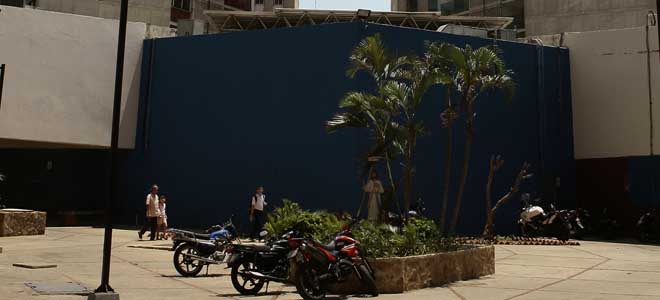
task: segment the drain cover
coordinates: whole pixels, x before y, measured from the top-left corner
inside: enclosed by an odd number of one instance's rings
[[[79,283],[71,282],[62,283],[40,282],[26,282],[25,285],[30,288],[35,292],[42,295],[87,295],[93,292],[86,287]]]

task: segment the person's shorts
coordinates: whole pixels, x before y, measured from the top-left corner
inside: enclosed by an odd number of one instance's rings
[[[159,226],[163,226],[167,227],[167,218],[159,217],[158,218],[158,224]]]

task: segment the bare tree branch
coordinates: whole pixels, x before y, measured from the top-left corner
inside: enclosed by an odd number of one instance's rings
[[[490,170],[488,179],[486,200],[487,204],[487,218],[483,233],[484,238],[491,239],[494,235],[494,220],[497,209],[498,209],[505,204],[519,192],[520,185],[525,178],[531,165],[526,162],[524,163],[508,193],[503,196],[496,202],[495,206],[491,208],[490,203],[490,196],[492,184],[492,180],[496,171],[503,165],[503,161],[499,155],[497,158],[491,157],[490,166]]]

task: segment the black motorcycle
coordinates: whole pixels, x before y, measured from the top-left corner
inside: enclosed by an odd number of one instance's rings
[[[589,211],[579,208],[577,209],[568,211],[568,219],[571,226],[571,236],[576,239],[582,239],[588,234],[592,233],[593,229],[591,223],[591,219]]]
[[[172,249],[174,251],[173,262],[175,268],[179,274],[186,277],[190,277],[198,275],[204,267],[210,265],[218,265],[223,263],[226,257],[226,249],[234,240],[238,239],[238,233],[232,221],[232,217],[223,225],[216,225],[209,228],[203,233],[199,233],[176,229],[169,229],[168,232],[172,237],[173,244]]]
[[[275,282],[286,283],[289,278],[289,264],[287,256],[290,250],[289,240],[296,238],[299,234],[299,230],[292,229],[278,239],[272,238],[268,239],[265,245],[231,245],[226,248],[226,252],[230,255],[227,265],[231,268],[231,280],[234,287],[241,295],[257,295],[261,289],[271,281]],[[261,233],[262,238],[268,233],[264,232]]]
[[[638,237],[641,242],[645,242],[656,241],[660,240],[660,217],[655,209],[652,209],[642,215],[638,221],[637,224]]]
[[[594,231],[595,235],[603,239],[610,240],[619,238],[624,236],[624,232],[623,227],[617,220],[608,213],[608,209],[604,208],[600,215],[596,216],[593,222],[595,227]]]

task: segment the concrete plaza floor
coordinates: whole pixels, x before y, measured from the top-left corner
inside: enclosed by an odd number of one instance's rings
[[[574,299],[593,300],[599,299],[636,300],[660,299],[660,246],[653,246],[619,243],[583,242],[581,246],[496,246],[496,274],[476,280],[455,283],[444,287],[420,290],[398,295],[383,295],[375,299],[394,299],[473,300],[482,299],[553,300]],[[99,282],[103,230],[84,227],[65,228],[48,228],[45,236],[13,237],[0,237],[0,299],[20,299],[52,300],[87,299],[82,296],[36,295],[25,286],[25,282],[47,282],[52,283],[79,282],[93,290]],[[166,245],[167,241],[138,241],[135,231],[115,230],[111,274],[111,284],[120,294],[122,300],[175,299],[248,299],[273,300],[300,299],[294,288],[272,283],[266,296],[248,297],[238,295],[231,285],[227,270],[217,266],[210,268],[209,276],[194,278],[179,277],[172,265],[172,252],[129,247],[133,245],[151,246]],[[43,269],[28,269],[13,267],[13,263],[44,264],[57,264],[57,268]]]

